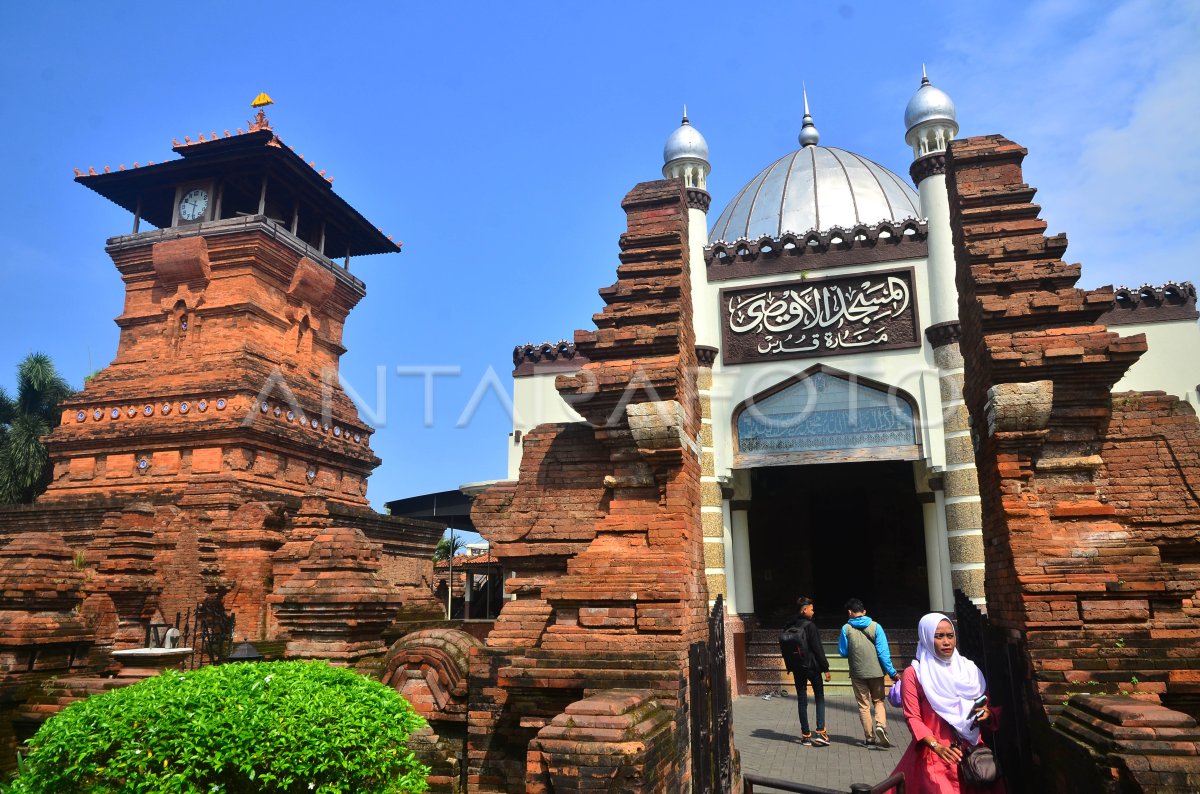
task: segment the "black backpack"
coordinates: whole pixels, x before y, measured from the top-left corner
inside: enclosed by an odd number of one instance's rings
[[[791,625],[784,629],[779,638],[780,651],[784,659],[787,672],[798,672],[808,667],[808,659],[809,651],[804,632],[806,621]]]

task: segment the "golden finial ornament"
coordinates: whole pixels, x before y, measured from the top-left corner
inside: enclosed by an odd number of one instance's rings
[[[263,108],[275,103],[264,91],[255,97],[250,106],[257,110],[256,116],[252,122],[248,122],[249,132],[253,132],[264,129],[271,129],[270,123],[265,114]]]

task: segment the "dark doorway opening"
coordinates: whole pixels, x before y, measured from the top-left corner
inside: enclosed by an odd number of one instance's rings
[[[929,606],[927,571],[922,506],[914,484],[912,463],[904,461],[884,461],[753,468],[749,525],[755,610],[761,625],[781,625],[795,614],[795,599],[802,594],[815,599],[817,624],[824,628],[840,627],[847,617],[843,606],[850,597],[862,598],[870,615],[886,625],[913,626]]]

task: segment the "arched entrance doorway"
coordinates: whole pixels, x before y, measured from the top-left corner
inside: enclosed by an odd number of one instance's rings
[[[793,615],[796,596],[807,595],[818,603],[817,623],[822,626],[840,626],[846,618],[842,607],[849,597],[861,597],[874,617],[886,623],[908,625],[929,607],[922,509],[914,487],[911,464],[901,461],[887,461],[759,468],[751,471],[753,498],[749,512],[751,567],[756,611],[760,625],[780,625]]]
[[[913,463],[922,459],[914,400],[899,390],[820,365],[742,404],[735,415],[736,466],[748,472],[751,497],[747,505],[754,609],[760,625],[779,625],[793,614],[795,598],[807,594],[818,603],[817,623],[832,627],[844,622],[843,603],[852,596],[864,599],[873,617],[895,623],[913,623],[929,606],[923,498],[915,484]]]

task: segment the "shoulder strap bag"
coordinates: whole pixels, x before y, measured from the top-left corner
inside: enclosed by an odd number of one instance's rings
[[[1000,779],[1000,769],[996,758],[990,747],[983,743],[972,746],[960,746],[962,757],[959,763],[959,778],[961,782],[974,787],[990,787]]]

